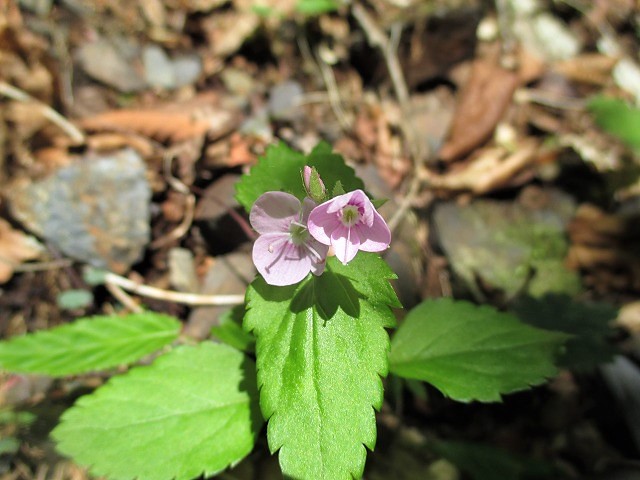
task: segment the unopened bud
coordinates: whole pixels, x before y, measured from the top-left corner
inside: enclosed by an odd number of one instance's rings
[[[304,166],[302,173],[303,184],[308,197],[315,201],[317,203],[322,203],[326,196],[326,189],[320,176],[315,167]]]

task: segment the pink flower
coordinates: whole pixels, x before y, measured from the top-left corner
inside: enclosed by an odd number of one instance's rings
[[[324,270],[328,248],[311,237],[307,228],[307,220],[310,212],[316,204],[306,197],[303,204],[293,195],[283,192],[273,191],[261,195],[253,205],[250,214],[250,224],[261,236],[254,242],[252,257],[257,270],[261,273],[268,284],[280,286],[291,285],[299,282],[307,276],[310,271],[319,276]]]
[[[318,206],[310,213],[308,221],[308,229],[312,236],[322,244],[333,246],[336,257],[345,265],[354,258],[358,250],[370,252],[377,252],[385,250],[390,245],[391,233],[386,223],[362,190],[356,190],[351,192],[338,196]]]

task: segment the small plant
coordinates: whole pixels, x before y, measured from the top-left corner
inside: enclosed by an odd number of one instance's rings
[[[284,476],[299,479],[346,479],[362,477],[368,448],[373,451],[376,441],[375,412],[383,403],[383,378],[389,374],[429,382],[455,401],[500,401],[501,395],[542,383],[555,373],[554,355],[569,336],[526,325],[510,314],[452,299],[429,300],[410,311],[391,339],[388,333],[397,326],[393,309],[402,308],[389,281],[396,277],[380,255],[391,244],[391,232],[351,168],[324,143],[305,156],[282,145],[273,146],[237,187],[237,199],[250,215],[250,223],[259,235],[253,247],[253,260],[260,273],[247,289],[245,308],[232,311],[219,326],[220,337],[237,347],[206,341],[196,346],[179,337],[180,324],[176,319],[151,312],[124,316],[86,318],[50,331],[34,333],[0,343],[0,366],[9,371],[59,376],[79,374],[134,363],[154,352],[162,352],[150,365],[135,366],[79,400],[64,415],[52,434],[60,451],[99,475],[114,479],[167,480],[212,475],[240,462],[252,449],[265,421],[269,450],[277,452]],[[243,331],[232,319],[242,316]]]

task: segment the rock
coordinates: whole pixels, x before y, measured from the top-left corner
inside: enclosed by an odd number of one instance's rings
[[[141,73],[134,67],[139,51],[136,45],[132,45],[125,42],[114,42],[100,38],[94,42],[84,44],[77,50],[77,58],[83,70],[90,76],[97,80],[126,93],[140,91],[146,88],[147,84]]]
[[[156,45],[148,45],[143,50],[142,57],[145,73],[145,79],[148,85],[155,87],[170,89],[175,88],[176,84],[176,76],[173,63],[162,48]]]
[[[193,84],[199,77],[202,72],[202,63],[200,59],[197,55],[185,55],[183,56],[179,56],[173,59],[172,62],[175,75],[175,88]]]
[[[547,293],[560,293],[573,294],[579,291],[580,285],[578,274],[564,267],[564,259],[569,246],[565,236],[565,228],[575,209],[574,200],[559,190],[529,191],[516,202],[504,202],[489,200],[478,200],[467,206],[461,206],[453,202],[442,203],[436,206],[433,215],[433,221],[440,246],[447,256],[454,274],[461,280],[463,289],[469,291],[479,300],[484,299],[481,285],[490,290],[499,290],[509,299],[520,293],[526,293],[537,298]]]
[[[268,105],[268,109],[271,117],[278,120],[292,121],[299,117],[301,113],[299,103],[304,92],[302,86],[298,83],[294,81],[286,81],[273,87],[270,91]]]
[[[172,89],[191,84],[197,80],[202,71],[202,66],[198,55],[184,55],[171,59],[161,47],[152,44],[147,46],[143,49],[142,56],[145,72],[145,78],[148,85],[159,88]]]
[[[43,180],[18,182],[10,187],[8,194],[13,215],[35,234],[42,237],[68,256],[100,268],[106,268],[117,273],[124,273],[140,258],[149,240],[150,202],[151,190],[146,178],[145,164],[137,153],[131,148],[107,155],[89,155],[77,162],[62,168]]]
[[[210,295],[221,294],[241,294],[245,292],[247,285],[255,278],[256,271],[251,256],[251,252],[247,250],[232,253],[215,257],[214,262],[205,277],[200,293]],[[218,324],[219,318],[222,313],[231,308],[226,306],[214,307],[199,307],[192,310],[184,330],[185,335],[198,339],[203,339],[208,336],[213,326]]]

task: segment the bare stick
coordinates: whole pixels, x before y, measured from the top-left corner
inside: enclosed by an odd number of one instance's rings
[[[104,273],[104,283],[115,285],[127,291],[149,298],[195,306],[228,306],[244,304],[244,294],[216,295],[210,295],[187,293],[161,289],[154,287],[138,283],[124,277],[115,274],[111,272]]]
[[[142,307],[135,302],[132,297],[127,294],[121,287],[112,283],[106,283],[105,286],[110,293],[114,297],[123,305],[130,311],[134,313],[139,313],[143,312]]]
[[[0,94],[17,101],[24,102],[32,102],[40,108],[42,115],[61,129],[77,144],[81,144],[85,142],[85,136],[79,129],[60,114],[47,105],[21,90],[3,81],[0,81]]]
[[[364,31],[371,46],[379,48],[383,55],[393,85],[394,91],[404,115],[402,125],[403,132],[409,145],[409,149],[413,158],[414,172],[405,197],[388,223],[392,231],[396,228],[418,194],[423,183],[422,175],[419,174],[430,152],[424,151],[424,144],[420,140],[414,125],[406,121],[411,109],[410,100],[408,89],[396,51],[401,33],[401,24],[397,23],[392,26],[391,40],[361,4],[355,3],[352,8],[352,13]]]

